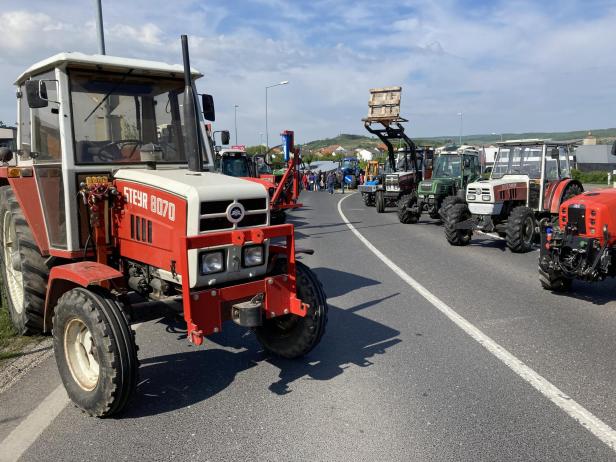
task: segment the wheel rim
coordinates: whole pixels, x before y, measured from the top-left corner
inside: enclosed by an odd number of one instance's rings
[[[6,211],[3,217],[3,252],[5,272],[4,276],[5,278],[9,296],[11,300],[14,310],[18,313],[22,313],[24,308],[23,276],[22,272],[14,268],[14,259],[17,243],[15,228],[13,222],[11,212]]]
[[[64,348],[66,361],[75,382],[83,389],[87,391],[93,390],[97,385],[100,373],[100,369],[97,357],[96,346],[93,340],[91,332],[85,324],[79,319],[74,318],[67,323],[65,327],[64,338]]]
[[[533,219],[530,216],[526,218],[524,222],[522,232],[523,230],[523,239],[525,244],[528,245],[532,242],[532,240],[534,233],[534,223]]]

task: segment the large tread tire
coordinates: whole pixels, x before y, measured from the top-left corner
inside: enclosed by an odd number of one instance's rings
[[[550,270],[543,270],[539,265],[539,272],[540,282],[543,289],[548,290],[554,292],[563,293],[570,292],[572,285],[572,279],[566,277],[561,273],[556,271]]]
[[[583,187],[581,186],[577,183],[570,183],[565,189],[564,193],[563,194],[561,204],[566,201],[584,192]]]
[[[40,252],[30,228],[10,186],[2,186],[0,190],[0,265],[2,280],[2,299],[10,314],[12,322],[17,332],[21,335],[34,335],[42,333],[44,328],[44,308],[49,270]],[[17,288],[23,296],[23,303],[14,302],[8,287],[8,275],[4,249],[5,231],[5,219],[6,225],[14,229],[13,255],[21,269],[20,273],[22,280],[21,289]]]
[[[376,209],[377,213],[384,213],[385,211],[385,199],[384,192],[379,190],[375,193],[375,201]]]
[[[510,250],[515,253],[523,253],[531,251],[537,236],[536,228],[537,226],[533,210],[528,207],[524,206],[518,206],[512,210],[507,221],[506,230],[506,243]]]
[[[353,175],[351,179],[350,188],[351,189],[356,189],[357,187],[357,177]]]
[[[256,328],[256,337],[266,351],[280,357],[292,359],[307,355],[320,341],[325,332],[328,314],[328,307],[325,293],[321,284],[314,273],[305,265],[300,262],[296,262],[297,288],[297,297],[309,305],[306,316],[302,317],[291,314],[286,315],[264,321],[264,325]]]
[[[118,302],[105,291],[74,288],[61,296],[55,308],[53,320],[53,339],[56,361],[60,375],[69,396],[76,406],[92,416],[107,417],[120,413],[125,407],[136,389],[139,365],[134,331],[130,326],[127,316]],[[66,351],[66,327],[76,319],[87,327],[92,339],[92,356],[97,360],[99,367],[98,379],[95,386],[89,390],[80,385],[71,370]]]
[[[461,204],[465,203],[463,199],[458,196],[448,196],[444,198],[438,211],[440,218],[444,220],[444,216],[451,207],[456,204]]]
[[[406,194],[398,199],[397,206],[397,212],[400,223],[409,224],[414,224],[418,222],[420,215],[412,212],[410,208],[413,204],[417,202],[417,197],[413,194]]]
[[[461,203],[463,204],[453,204],[448,210],[443,219],[445,236],[450,245],[457,246],[464,246],[469,244],[472,236],[472,230],[459,229],[455,228],[457,224],[470,218],[471,214],[467,204]]]

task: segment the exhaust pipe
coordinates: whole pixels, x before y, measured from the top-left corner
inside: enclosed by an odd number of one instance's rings
[[[203,163],[199,138],[199,120],[197,112],[196,96],[194,92],[191,71],[187,36],[182,34],[181,38],[183,59],[185,87],[183,99],[183,108],[185,136],[185,148],[189,171],[199,172],[203,171]]]

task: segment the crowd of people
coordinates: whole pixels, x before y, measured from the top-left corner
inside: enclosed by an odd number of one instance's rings
[[[344,183],[341,172],[334,170],[327,172],[307,170],[302,173],[300,185],[303,190],[310,191],[326,191],[333,195],[336,185],[341,185],[344,191]],[[364,173],[362,170],[360,176],[358,179],[358,184],[363,184],[364,178]]]

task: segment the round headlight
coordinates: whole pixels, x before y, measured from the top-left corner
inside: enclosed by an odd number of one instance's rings
[[[205,253],[201,255],[201,274],[210,274],[220,272],[224,270],[224,255],[223,251],[216,251],[212,252]]]
[[[245,267],[249,267],[256,266],[263,264],[264,258],[264,253],[263,246],[259,245],[255,246],[249,246],[244,248],[243,255],[243,263]]]

